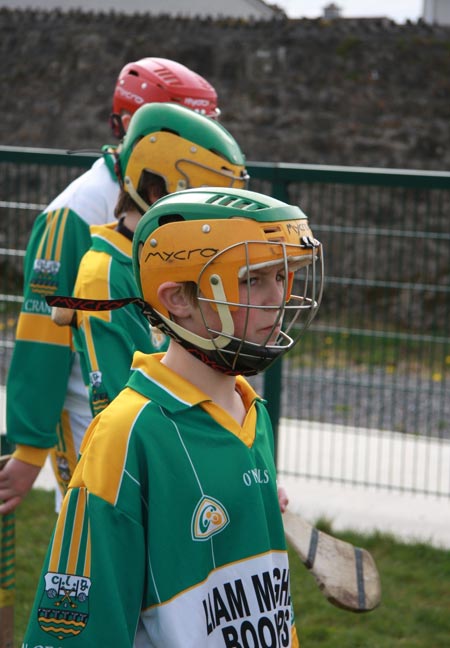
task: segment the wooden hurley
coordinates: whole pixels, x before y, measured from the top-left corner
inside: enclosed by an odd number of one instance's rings
[[[333,537],[315,528],[299,515],[286,510],[283,516],[286,537],[289,543],[296,552],[305,566],[311,571],[320,589],[330,603],[338,607],[355,612],[365,612],[375,609],[381,602],[381,586],[379,574],[373,557],[367,550],[355,547],[349,543]]]
[[[14,648],[14,606],[15,584],[15,513],[11,512],[1,516],[0,543],[0,648]],[[2,469],[10,456],[2,456],[0,459],[0,469]]]

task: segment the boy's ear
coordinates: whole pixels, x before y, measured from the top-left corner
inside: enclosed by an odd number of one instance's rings
[[[159,286],[157,293],[158,299],[165,307],[169,313],[177,317],[184,317],[189,316],[192,311],[192,303],[188,298],[182,284],[175,282],[165,282]]]
[[[149,190],[147,196],[147,202],[151,205],[159,199],[164,195],[160,189],[159,188],[152,185]]]
[[[125,134],[128,129],[128,128],[131,118],[131,114],[124,112],[121,116],[121,117],[122,126]]]

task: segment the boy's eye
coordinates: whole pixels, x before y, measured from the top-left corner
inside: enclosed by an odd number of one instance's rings
[[[243,285],[254,285],[256,282],[258,278],[259,277],[253,276],[248,276],[240,280],[240,283]]]
[[[240,280],[240,283],[252,286],[256,285],[258,283],[266,281],[271,281],[274,279],[270,279],[264,275],[256,274],[258,275],[251,275]],[[276,274],[275,281],[284,283],[286,280],[286,275],[284,271],[281,271]]]

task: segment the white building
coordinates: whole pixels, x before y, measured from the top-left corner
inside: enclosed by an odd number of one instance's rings
[[[148,13],[154,15],[159,15],[163,14],[175,17],[207,17],[216,18],[223,17],[228,18],[262,20],[270,20],[281,15],[280,10],[261,0],[112,0],[0,0],[0,7],[6,7],[12,9],[54,10],[59,9],[64,11],[77,10],[97,12],[107,12],[114,11],[127,14],[142,13]]]
[[[423,7],[423,14],[422,16],[425,22],[432,24],[450,25],[450,0],[424,0]]]
[[[331,3],[323,8],[323,15],[325,19],[329,19],[332,20],[337,19],[341,17],[341,8],[337,5],[335,3]]]

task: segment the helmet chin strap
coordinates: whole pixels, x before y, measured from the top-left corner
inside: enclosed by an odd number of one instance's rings
[[[116,113],[111,113],[109,119],[109,123],[112,131],[115,137],[120,141],[122,140],[126,133],[120,114]]]
[[[127,175],[124,179],[124,187],[127,192],[131,197],[138,207],[145,213],[149,210],[150,206],[137,192],[134,187],[130,179]]]

